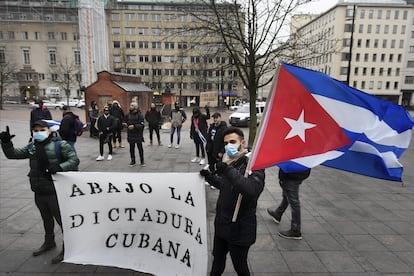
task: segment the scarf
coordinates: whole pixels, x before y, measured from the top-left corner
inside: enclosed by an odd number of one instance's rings
[[[36,139],[34,143],[36,150],[36,158],[38,162],[39,171],[46,173],[46,171],[49,167],[49,161],[48,157],[46,153],[45,146],[47,144],[51,141],[52,137],[52,135],[49,135],[48,138],[43,141],[36,141]]]

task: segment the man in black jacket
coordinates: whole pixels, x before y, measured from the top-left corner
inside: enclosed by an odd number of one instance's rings
[[[224,153],[224,149],[223,132],[227,127],[226,122],[221,120],[221,114],[217,112],[212,115],[213,121],[209,128],[207,136],[208,137],[206,149],[207,152],[208,162],[210,166],[218,162],[222,157]]]
[[[72,147],[75,152],[76,152],[75,145],[77,138],[78,134],[75,132],[76,126],[76,119],[79,119],[79,117],[69,110],[67,106],[63,106],[63,117],[60,124],[58,132],[62,139],[68,142]]]
[[[258,170],[245,174],[248,161],[246,146],[246,141],[243,133],[240,129],[233,127],[228,127],[223,133],[225,148],[225,153],[223,157],[223,162],[219,162],[210,168],[210,170],[201,170],[200,173],[209,184],[213,185],[220,190],[216,206],[215,229],[213,251],[213,262],[210,276],[221,275],[225,268],[227,252],[229,252],[233,263],[234,268],[238,275],[250,275],[247,260],[249,248],[256,240],[257,225],[256,216],[257,201],[264,188],[265,178],[265,174],[264,170]],[[235,221],[233,218],[239,195],[243,196],[242,198]]]
[[[99,161],[104,160],[103,153],[104,144],[108,144],[109,150],[108,157],[107,155],[107,160],[112,160],[112,150],[113,150],[111,141],[113,133],[116,127],[116,122],[115,117],[109,114],[110,110],[109,106],[105,106],[104,109],[104,114],[99,117],[97,122],[99,134],[99,148],[100,154],[96,159],[96,161]]]
[[[196,156],[190,161],[194,163],[199,162],[200,165],[206,165],[205,154],[205,149],[207,142],[208,136],[207,138],[208,125],[207,120],[210,119],[210,114],[209,107],[205,105],[206,114],[202,114],[198,107],[193,108],[193,114],[191,118],[190,137],[194,142],[196,150]],[[200,157],[200,150],[201,152],[201,160]]]
[[[130,112],[125,116],[123,126],[127,128],[127,139],[130,146],[130,153],[131,161],[129,166],[135,166],[136,162],[135,155],[135,143],[137,146],[140,157],[141,166],[145,166],[144,159],[144,155],[142,143],[143,141],[144,119],[140,111],[136,102],[132,102],[130,105]]]
[[[149,135],[150,141],[149,145],[152,146],[153,144],[153,132],[155,131],[157,138],[159,147],[160,146],[161,146],[160,134],[159,130],[161,122],[161,115],[160,111],[157,110],[155,103],[151,103],[151,105],[150,110],[147,111],[145,115],[145,119],[148,123],[149,131]]]
[[[302,240],[301,229],[301,214],[300,210],[299,189],[300,184],[307,178],[309,177],[311,169],[309,169],[299,172],[287,173],[280,169],[279,172],[279,182],[281,187],[283,191],[283,198],[281,203],[277,209],[273,210],[270,207],[267,211],[274,221],[279,224],[282,216],[289,204],[291,208],[291,229],[286,231],[281,231],[278,233],[281,237],[289,239]]]

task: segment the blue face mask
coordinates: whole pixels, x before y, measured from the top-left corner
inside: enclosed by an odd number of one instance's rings
[[[225,147],[225,151],[228,157],[232,158],[236,157],[239,153],[239,146],[241,145],[237,144],[227,144]]]
[[[37,132],[34,132],[33,135],[33,139],[41,142],[47,139],[49,135],[48,131],[41,131]]]

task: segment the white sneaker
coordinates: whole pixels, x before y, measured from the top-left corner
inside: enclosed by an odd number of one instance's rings
[[[177,145],[176,144],[175,149],[179,149],[180,147],[181,146]]]
[[[205,165],[206,163],[206,159],[204,158],[202,158],[199,163],[199,165]]]
[[[100,161],[104,160],[104,157],[101,155],[99,155],[96,159],[96,161]]]
[[[107,160],[112,160],[112,155],[110,153],[107,158]]]
[[[170,144],[169,143],[168,148],[171,148],[172,146],[172,144]]]
[[[193,157],[195,158],[191,159],[191,162],[194,163],[199,162],[199,158],[197,157]]]

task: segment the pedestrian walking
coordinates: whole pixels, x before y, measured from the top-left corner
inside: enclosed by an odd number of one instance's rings
[[[225,269],[227,252],[229,253],[235,270],[238,275],[250,275],[247,260],[249,250],[251,246],[256,240],[257,225],[256,214],[257,202],[260,195],[264,188],[265,178],[265,170],[260,170],[254,171],[245,176],[245,172],[249,158],[248,157],[246,147],[246,141],[243,133],[239,128],[229,127],[223,131],[223,139],[225,146],[225,153],[223,157],[223,161],[217,163],[209,170],[201,170],[200,173],[208,183],[219,189],[219,194],[216,206],[216,215],[214,224],[213,259],[210,276],[222,275]],[[242,198],[236,221],[232,220],[239,194],[242,195]]]
[[[127,139],[130,146],[130,155],[131,161],[129,165],[131,167],[136,165],[135,150],[135,145],[137,146],[140,158],[141,166],[145,166],[144,159],[144,153],[142,144],[143,142],[144,118],[140,111],[137,103],[133,101],[130,105],[129,113],[125,116],[123,125],[127,128]]]
[[[96,101],[91,101],[90,107],[89,108],[90,126],[90,137],[93,138],[98,138],[99,134],[96,124],[96,122],[99,116],[99,109],[96,103]]]
[[[159,147],[160,145],[161,147],[160,133],[159,128],[160,130],[161,118],[162,120],[161,114],[157,109],[155,103],[151,103],[151,105],[150,110],[147,111],[145,115],[145,119],[148,123],[149,129],[149,136],[150,140],[149,145],[152,146],[153,144],[153,132],[155,131],[157,138]]]
[[[37,107],[34,107],[31,112],[30,115],[30,131],[31,137],[33,136],[32,133],[34,123],[40,120],[52,120],[52,116],[50,112],[47,108],[47,107],[43,105],[43,101],[42,100],[38,100],[37,102],[36,100]]]
[[[205,108],[206,114],[202,114],[198,107],[193,107],[193,114],[191,118],[190,137],[193,141],[195,145],[196,152],[196,156],[190,161],[194,163],[199,162],[200,165],[206,165],[206,159],[205,148],[207,143],[207,139],[208,125],[207,120],[210,119],[210,113],[209,108],[207,105]],[[201,152],[201,158],[199,157]]]
[[[181,109],[181,108],[178,103],[175,103],[175,108],[171,110],[169,117],[170,117],[171,122],[170,143],[167,148],[171,148],[173,145],[173,141],[174,133],[177,132],[177,143],[175,147],[177,149],[180,147],[181,133],[182,124],[186,121],[187,117],[185,111]]]
[[[75,152],[76,152],[75,144],[76,144],[77,137],[81,135],[83,131],[83,123],[80,121],[79,116],[70,111],[68,107],[64,105],[63,109],[63,113],[62,120],[61,120],[58,132],[62,139],[68,142],[72,147]]]
[[[99,161],[104,160],[103,152],[104,148],[104,144],[108,144],[109,151],[108,153],[107,160],[112,160],[112,155],[113,151],[112,144],[112,137],[116,124],[115,118],[111,115],[109,114],[109,110],[110,110],[108,106],[104,106],[104,114],[99,117],[97,122],[99,134],[99,155],[96,159],[96,161]]]
[[[224,154],[224,149],[223,132],[227,127],[226,122],[221,120],[221,114],[217,112],[212,115],[213,123],[209,127],[207,137],[207,141],[206,150],[208,159],[208,163],[211,167],[220,160],[221,160]]]
[[[121,107],[121,106],[117,100],[112,101],[112,106],[110,109],[110,114],[115,118],[116,124],[112,137],[113,140],[112,143],[113,148],[116,148],[117,146],[116,142],[118,142],[118,146],[121,148],[124,148],[124,145],[122,143],[122,135],[121,137],[122,131],[122,123],[124,120],[124,113]]]
[[[30,172],[28,173],[31,189],[34,193],[34,197],[35,203],[40,212],[42,219],[45,233],[43,244],[31,254],[34,256],[38,256],[56,247],[54,229],[55,219],[62,230],[62,222],[56,193],[53,182],[52,175],[58,172],[76,170],[79,164],[79,160],[76,153],[66,141],[60,139],[58,135],[50,130],[47,122],[39,120],[32,124],[33,137],[33,141],[21,148],[15,148],[11,140],[16,135],[10,135],[10,131],[7,125],[6,130],[0,133],[1,146],[5,155],[8,159],[29,159]],[[64,248],[62,245],[62,249],[57,256],[52,259],[53,264],[61,262],[64,256]]]
[[[299,187],[302,182],[309,177],[311,170],[309,169],[303,171],[291,173],[287,173],[280,169],[279,170],[279,184],[282,189],[283,193],[283,197],[282,201],[279,206],[274,210],[270,208],[267,211],[274,221],[279,225],[282,215],[290,204],[291,212],[291,228],[286,231],[282,231],[278,232],[278,235],[284,238],[291,239],[300,240],[302,239],[301,228],[301,216],[299,194]]]

